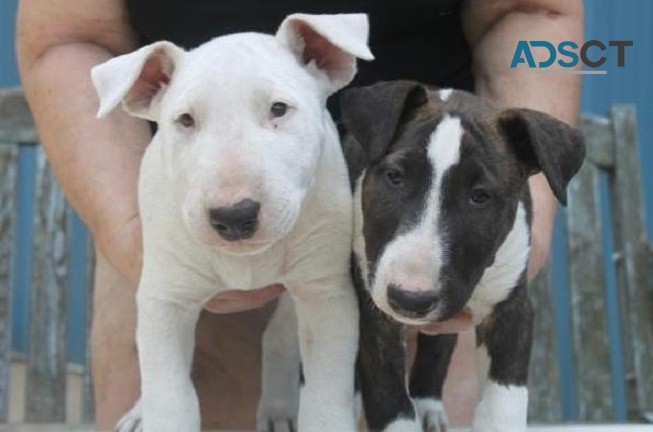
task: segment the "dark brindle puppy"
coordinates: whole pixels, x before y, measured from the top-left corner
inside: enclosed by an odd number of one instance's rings
[[[461,91],[428,89],[416,82],[399,81],[346,91],[341,98],[342,119],[350,134],[345,146],[355,193],[356,211],[354,269],[361,305],[361,336],[359,360],[363,398],[369,427],[374,430],[397,431],[440,431],[447,425],[441,403],[442,386],[456,337],[420,335],[408,391],[405,383],[404,326],[431,323],[451,318],[466,308],[474,317],[482,376],[488,378],[474,416],[474,432],[518,432],[526,429],[527,395],[526,381],[531,341],[533,312],[527,296],[526,269],[529,254],[531,211],[528,177],[543,171],[558,200],[565,204],[567,184],[580,167],[585,153],[581,133],[546,114],[524,109],[500,109],[483,99]]]

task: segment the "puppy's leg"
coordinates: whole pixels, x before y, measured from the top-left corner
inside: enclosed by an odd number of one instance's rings
[[[485,369],[487,379],[483,387],[481,399],[474,413],[473,432],[525,432],[527,423],[527,409],[528,401],[527,380],[532,334],[532,324],[533,312],[527,296],[526,284],[515,288],[506,300],[496,305],[492,313],[477,329],[477,347],[481,375]]]
[[[134,405],[119,421],[115,428],[117,432],[142,432],[142,404],[140,398]]]
[[[195,336],[195,327],[199,313],[199,307],[189,307],[149,295],[153,291],[141,283],[137,297],[138,314],[137,337],[142,384],[142,392],[141,399],[143,415],[143,432],[198,432],[200,428],[200,416],[197,396],[190,377],[190,372]]]
[[[412,370],[410,382],[410,392],[415,404],[424,432],[445,432],[448,427],[448,420],[442,402],[442,391],[450,360],[457,341],[457,334],[431,336],[419,333],[417,341],[418,345],[415,363]]]
[[[296,315],[292,298],[287,293],[282,296],[263,336],[262,349],[263,353],[262,370],[262,393],[257,412],[257,432],[290,432],[296,430],[296,425],[299,401],[300,377],[300,357]]]
[[[358,338],[358,310],[354,291],[349,275],[343,275],[339,277],[311,283],[296,289],[289,288],[294,296],[298,321],[301,356],[305,382],[301,390],[298,420],[298,430],[302,432],[352,432],[356,430],[353,404],[354,382],[354,369]]]
[[[358,364],[363,404],[369,430],[374,431],[399,432],[421,432],[421,428],[406,386],[405,351],[405,332],[403,326],[390,320],[375,308],[369,295],[364,289],[359,289],[360,309],[360,338]]]

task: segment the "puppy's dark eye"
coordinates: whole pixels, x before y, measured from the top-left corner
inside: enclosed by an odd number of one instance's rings
[[[286,114],[288,109],[288,105],[286,103],[280,102],[276,102],[271,105],[270,109],[270,113],[273,118],[278,118],[282,117]]]
[[[473,188],[471,192],[470,199],[471,203],[477,205],[481,205],[486,203],[490,200],[491,196],[490,195],[485,189],[480,188],[476,187],[478,188]]]
[[[403,185],[405,178],[404,174],[401,170],[392,168],[393,169],[388,169],[385,174],[388,181],[392,186],[399,186]]]
[[[190,128],[195,126],[195,121],[192,115],[188,113],[182,113],[177,117],[176,122],[185,128]]]

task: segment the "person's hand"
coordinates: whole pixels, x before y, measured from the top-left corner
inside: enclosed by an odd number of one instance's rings
[[[543,174],[538,174],[531,177],[529,180],[533,209],[533,219],[531,229],[531,249],[528,267],[528,281],[532,280],[538,273],[544,265],[548,259],[551,247],[554,223],[558,202],[551,190],[547,180]]]
[[[204,309],[213,313],[226,313],[239,312],[247,310],[256,309],[261,307],[280,296],[285,290],[284,286],[280,284],[275,284],[260,289],[243,291],[244,290],[230,290],[219,293],[204,305]]]
[[[432,335],[442,334],[457,333],[469,330],[474,326],[473,317],[471,313],[465,309],[456,316],[445,321],[426,325],[419,328],[420,333]]]

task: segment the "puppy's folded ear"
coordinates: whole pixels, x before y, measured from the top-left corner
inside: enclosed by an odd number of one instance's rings
[[[500,112],[497,118],[498,130],[505,138],[517,156],[526,166],[530,174],[534,174],[540,171],[544,173],[553,192],[561,204],[566,205],[567,198],[566,188],[570,180],[579,171],[585,156],[585,148],[583,136],[579,130],[568,125],[545,113],[527,109],[508,109]]]
[[[327,94],[331,94],[348,84],[356,74],[356,58],[367,60],[375,59],[367,44],[369,29],[368,16],[364,14],[313,15],[305,14],[294,14],[287,17],[282,23],[277,31],[276,38],[283,44],[297,57],[301,64],[315,72],[317,77],[324,81],[324,86]]]
[[[105,116],[121,102],[125,110],[134,116],[154,121],[158,118],[159,102],[165,90],[171,79],[177,65],[184,53],[182,49],[169,42],[157,42],[130,53],[113,58],[93,68],[91,72],[92,80],[100,99],[100,106],[98,112],[98,117]]]
[[[347,130],[363,148],[366,154],[368,163],[374,163],[380,160],[387,152],[388,148],[404,118],[414,109],[427,103],[427,97],[426,88],[418,82],[408,81],[389,81],[380,82],[370,86],[345,90],[340,95],[340,107],[343,122]]]

